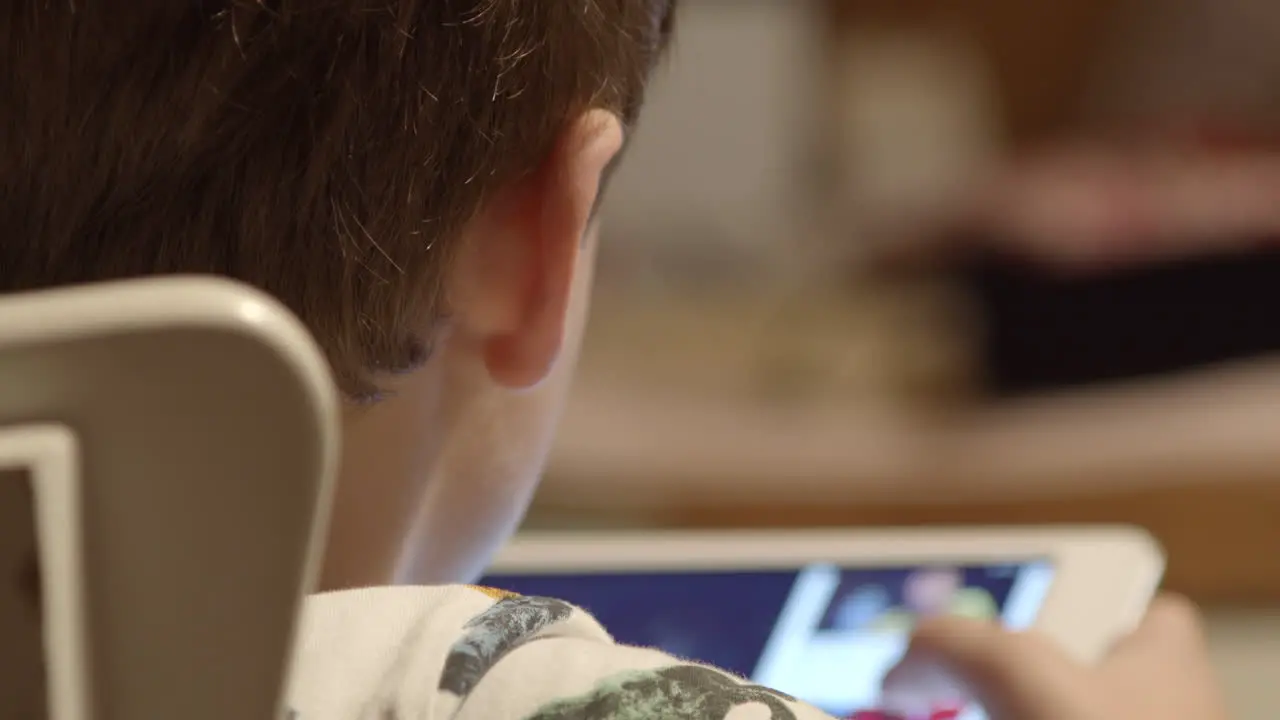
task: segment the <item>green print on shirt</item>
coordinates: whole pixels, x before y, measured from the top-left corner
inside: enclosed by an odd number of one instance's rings
[[[464,636],[450,648],[438,685],[439,689],[461,697],[467,695],[493,666],[508,653],[534,638],[545,629],[570,617],[574,607],[562,601],[546,598],[516,596],[502,599],[466,623]]]
[[[745,684],[726,674],[707,667],[692,665],[680,665],[661,669],[626,673],[601,682],[588,694],[547,704],[526,720],[652,720],[659,717],[665,720],[724,720],[733,708],[752,703],[759,703],[769,707],[771,720],[796,720],[795,713],[786,705],[797,701],[792,696],[757,685]]]

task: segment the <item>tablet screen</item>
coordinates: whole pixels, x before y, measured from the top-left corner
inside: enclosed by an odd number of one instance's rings
[[[796,570],[500,575],[486,577],[485,584],[523,594],[559,597],[591,611],[620,643],[660,648],[675,655],[712,664],[800,698],[838,717],[886,718],[871,711],[881,702],[880,681],[905,650],[912,621],[921,614],[954,613],[1001,620],[1011,627],[1026,628],[1034,622],[1054,575],[1048,562],[1030,561],[1010,564],[858,568],[815,565]],[[941,698],[909,720],[982,720],[981,709]]]

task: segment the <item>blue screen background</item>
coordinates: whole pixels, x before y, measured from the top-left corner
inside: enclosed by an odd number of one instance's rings
[[[705,662],[747,677],[751,675],[797,577],[794,571],[779,572],[622,574],[523,576],[490,575],[481,584],[522,594],[560,598],[588,610],[620,643],[659,648],[676,656]]]
[[[587,610],[622,644],[659,648],[678,657],[705,662],[750,678],[797,579],[797,571],[752,571],[746,572],[624,573],[598,573],[571,575],[493,575],[482,579],[482,584],[529,596],[543,596],[563,599]],[[863,585],[874,584],[886,589],[893,604],[902,603],[902,582],[917,567],[845,569],[833,601]],[[959,568],[966,586],[987,589],[999,608],[1003,606],[1017,577],[1018,565]],[[829,625],[835,601],[824,615],[820,628]]]

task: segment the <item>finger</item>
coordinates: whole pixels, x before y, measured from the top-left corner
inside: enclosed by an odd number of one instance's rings
[[[1206,637],[1199,609],[1189,600],[1179,595],[1161,595],[1153,601],[1142,621],[1134,631],[1119,641],[1104,660],[1103,666],[1111,669],[1140,663],[1147,664],[1152,657],[1182,658],[1198,656],[1203,653],[1206,646]]]
[[[1078,699],[1086,672],[1044,637],[1031,633],[1012,632],[994,623],[947,616],[923,622],[915,632],[903,663],[904,668],[925,663],[936,663],[955,675],[964,687],[996,717],[1039,719],[1054,716],[1049,713],[1064,710]]]

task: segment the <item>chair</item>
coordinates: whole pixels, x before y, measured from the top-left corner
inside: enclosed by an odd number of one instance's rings
[[[221,279],[165,278],[0,296],[0,526],[18,531],[0,533],[5,572],[24,572],[26,590],[37,607],[24,615],[19,600],[1,605],[3,628],[25,628],[27,647],[4,640],[0,658],[0,706],[55,720],[104,720],[179,717],[189,720],[278,717],[298,604],[315,575],[337,455],[337,402],[325,362],[301,324],[273,299]],[[44,675],[45,692],[30,682]]]

